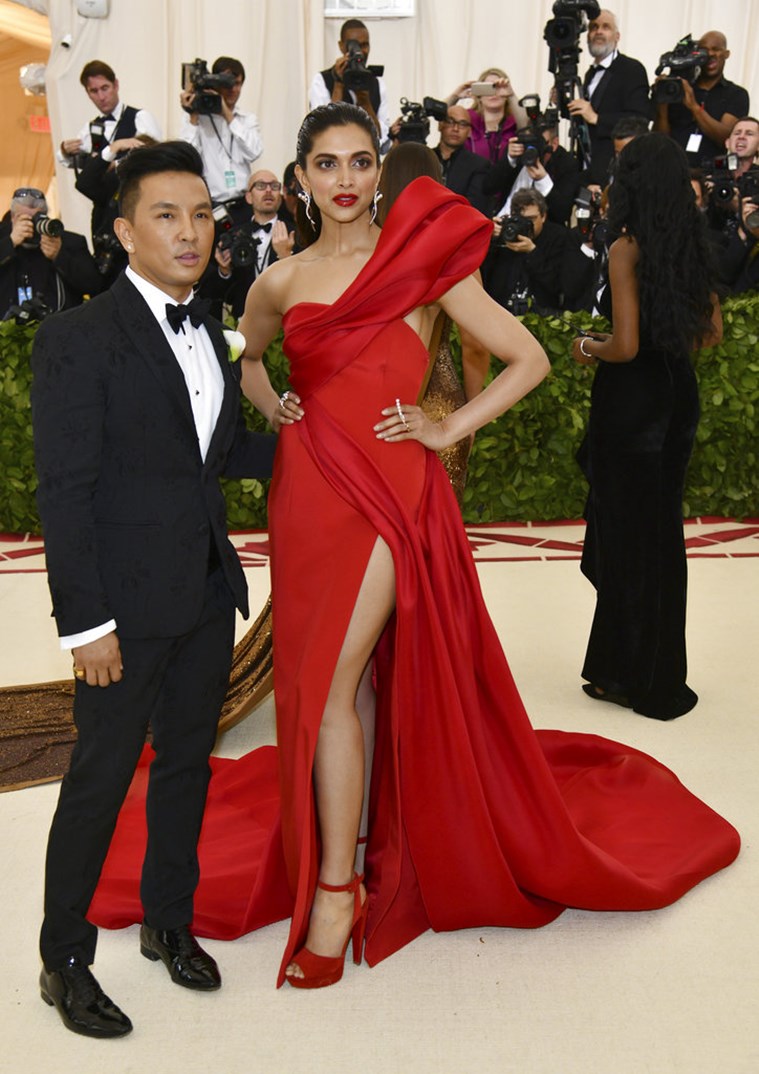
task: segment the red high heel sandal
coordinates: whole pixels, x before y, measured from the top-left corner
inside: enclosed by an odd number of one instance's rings
[[[342,892],[349,891],[354,894],[354,912],[350,930],[341,955],[337,957],[320,956],[303,947],[293,958],[292,962],[298,965],[303,973],[303,978],[289,975],[285,978],[293,987],[307,989],[325,987],[337,983],[343,975],[345,957],[349,943],[353,940],[353,960],[356,965],[361,963],[368,906],[368,898],[361,902],[361,884],[364,878],[362,874],[355,873],[349,884],[334,886],[318,881],[318,887],[327,892]]]

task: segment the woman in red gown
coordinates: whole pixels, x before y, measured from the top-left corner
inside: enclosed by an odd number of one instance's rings
[[[307,196],[315,241],[300,255],[272,266],[251,288],[241,328],[247,340],[244,391],[279,431],[280,440],[269,505],[276,660],[275,681],[284,850],[295,907],[281,977],[302,988],[334,983],[351,934],[358,952],[366,918],[366,960],[375,963],[424,930],[491,924],[538,925],[553,919],[565,905],[637,909],[669,903],[704,874],[726,865],[738,850],[732,828],[686,793],[655,761],[594,737],[553,734],[540,741],[531,730],[485,608],[453,493],[434,452],[475,431],[521,398],[548,373],[548,361],[534,338],[471,279],[487,249],[491,224],[432,180],[419,179],[399,196],[381,233],[371,220],[379,169],[375,130],[359,110],[330,104],[309,114],[299,133],[296,173]],[[427,361],[427,337],[438,306],[476,335],[506,366],[488,389],[436,426],[414,404]],[[293,391],[278,399],[259,357],[283,323]],[[640,821],[647,808],[673,833],[664,853],[660,836],[640,846]],[[353,871],[359,833],[367,833],[367,891]],[[685,813],[701,829],[696,841],[675,830]],[[372,750],[373,679],[376,684],[376,742]],[[611,817],[604,797],[611,789],[618,798]],[[634,810],[621,795],[636,783]],[[365,795],[365,765],[372,768],[371,791]],[[639,780],[657,786],[649,801]]]
[[[486,609],[453,491],[435,451],[473,432],[524,396],[548,371],[544,352],[522,325],[489,299],[472,277],[488,246],[491,224],[464,201],[428,178],[417,179],[398,196],[380,233],[371,218],[379,171],[376,132],[364,112],[346,104],[330,104],[308,114],[298,139],[298,176],[309,201],[315,241],[302,253],[271,266],[251,287],[242,326],[247,342],[243,388],[280,435],[269,504],[278,745],[214,766],[200,847],[201,881],[196,895],[194,931],[228,939],[291,913],[292,926],[278,978],[301,988],[331,984],[340,977],[348,941],[374,965],[429,928],[441,930],[488,925],[536,927],[555,919],[565,907],[642,910],[665,906],[737,856],[739,834],[651,757],[599,736],[532,730]],[[436,425],[414,403],[428,362],[427,337],[439,306],[482,341],[506,366],[485,391]],[[137,784],[89,915],[97,924],[124,925],[140,917],[134,831],[142,792]],[[293,389],[279,400],[269,383],[260,355],[282,323]],[[357,841],[365,839],[365,878],[356,872]]]

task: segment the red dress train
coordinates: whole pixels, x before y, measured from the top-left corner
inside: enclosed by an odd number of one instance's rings
[[[238,761],[215,761],[200,850],[201,870],[194,925],[199,934],[230,938],[292,913],[292,927],[279,975],[305,938],[318,869],[317,827],[312,788],[312,766],[321,717],[335,665],[369,556],[378,535],[391,547],[398,603],[375,654],[377,691],[377,737],[371,785],[367,880],[370,903],[365,955],[373,965],[423,932],[488,925],[535,927],[553,920],[566,907],[635,911],[665,906],[736,857],[740,842],[734,828],[682,786],[672,772],[647,755],[599,736],[532,730],[485,606],[454,495],[439,459],[416,442],[386,444],[372,432],[384,406],[415,399],[427,364],[427,351],[403,318],[414,308],[434,301],[481,264],[491,225],[464,201],[428,179],[418,179],[396,201],[371,260],[335,304],[302,303],[288,311],[283,326],[292,382],[307,416],[281,433],[269,504],[278,748],[264,748]],[[144,788],[130,792],[89,917],[98,924],[117,926],[139,920],[140,819]],[[280,798],[273,778],[279,768]]]

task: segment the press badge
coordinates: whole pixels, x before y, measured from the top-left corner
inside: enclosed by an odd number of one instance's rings
[[[694,153],[699,152],[701,148],[702,138],[703,137],[701,133],[693,133],[689,136],[686,148],[686,153]]]
[[[225,184],[227,189],[235,189],[237,184],[236,183],[236,179],[234,170],[226,170],[224,173],[225,180]]]

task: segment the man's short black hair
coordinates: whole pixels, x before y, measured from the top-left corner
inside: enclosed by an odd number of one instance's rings
[[[139,196],[140,183],[146,176],[168,172],[190,173],[203,179],[203,164],[199,153],[194,147],[185,141],[178,140],[158,143],[154,145],[132,150],[119,166],[119,176],[120,182],[118,198],[120,215],[132,220]]]
[[[345,32],[352,30],[368,30],[364,22],[356,18],[352,18],[345,21],[341,27],[339,41],[345,41]]]
[[[244,83],[245,80],[245,70],[241,62],[237,59],[225,56],[220,56],[214,62],[212,66],[212,74],[218,74],[228,72],[234,75],[236,79],[239,76]]]
[[[647,133],[649,128],[649,120],[645,117],[640,115],[630,114],[621,117],[615,124],[611,133],[612,140],[633,139]]]

